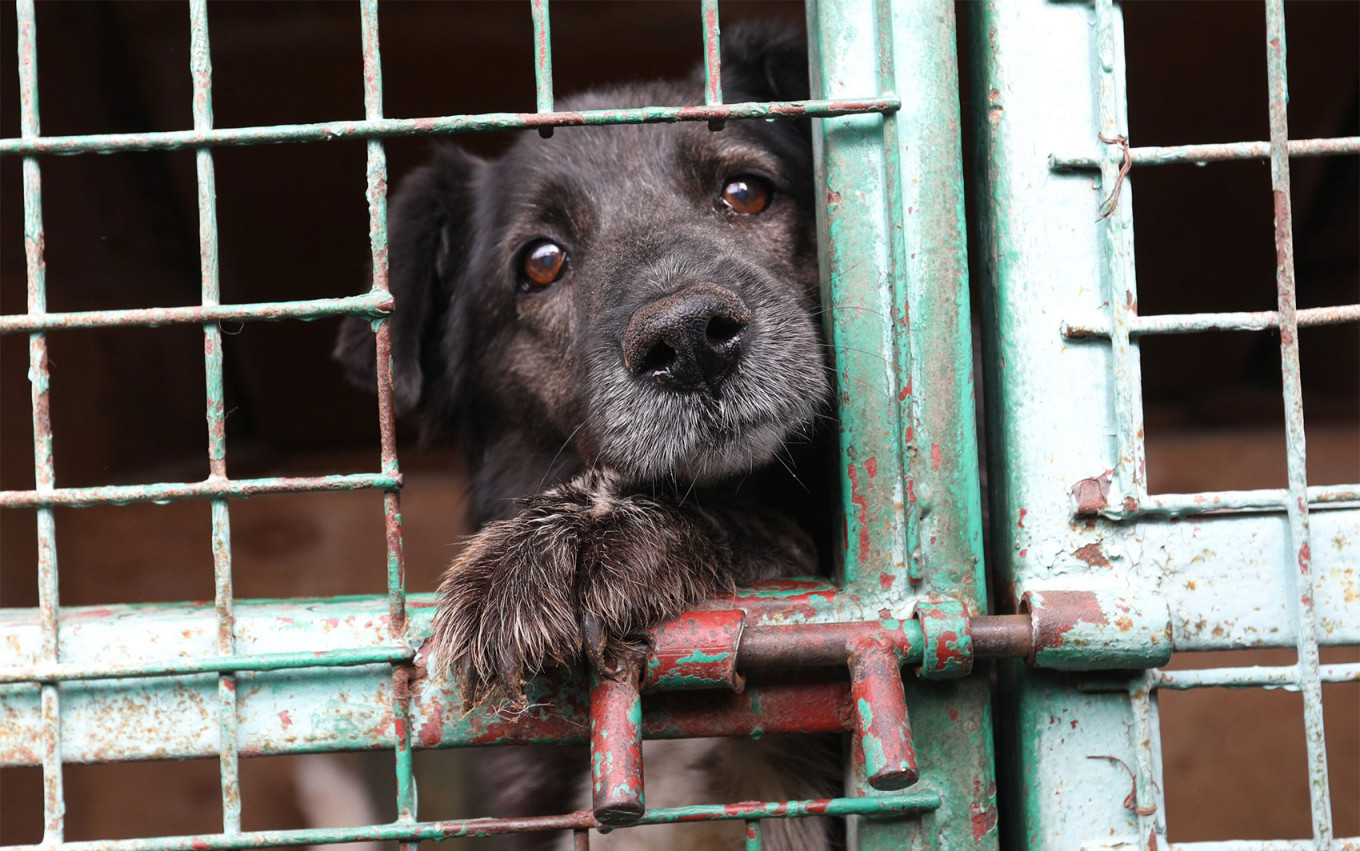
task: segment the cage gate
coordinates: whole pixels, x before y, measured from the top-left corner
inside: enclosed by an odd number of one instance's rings
[[[1109,0],[1074,3],[992,1],[968,5],[975,102],[987,115],[977,121],[985,317],[991,455],[1007,459],[990,482],[996,574],[1011,605],[1036,612],[1060,601],[1076,607],[1067,642],[1042,667],[1089,671],[1092,651],[1107,643],[1109,668],[1154,668],[1124,676],[1055,674],[1003,664],[1008,754],[1003,810],[1017,821],[1017,843],[1036,848],[1354,849],[1360,840],[1333,835],[1320,684],[1360,681],[1360,664],[1320,664],[1319,648],[1360,642],[1360,596],[1355,594],[1360,484],[1309,486],[1305,468],[1304,416],[1299,367],[1299,328],[1360,321],[1357,303],[1300,309],[1296,302],[1290,175],[1291,158],[1360,153],[1360,137],[1291,140],[1288,130],[1284,4],[1279,0],[1259,4],[1266,22],[1260,56],[1268,70],[1269,141],[1130,148],[1140,128],[1128,126],[1122,10]],[[1272,490],[1165,493],[1149,492],[1139,344],[1144,336],[1226,331],[1279,332],[1289,485]],[[1167,843],[1157,692],[1212,687],[1289,689],[1301,691],[1311,809],[1311,839]],[[1274,216],[1276,310],[1252,313],[1140,315],[1135,280],[1130,177],[1156,165],[1269,159]],[[1298,651],[1296,665],[1160,671],[1172,652],[1282,646]],[[1138,628],[1150,628],[1143,642],[1114,647]]]
[[[0,493],[0,507],[37,509],[39,608],[0,612],[7,654],[0,675],[0,764],[42,766],[45,832],[39,846],[157,851],[241,848],[383,840],[407,843],[539,829],[574,830],[579,848],[588,846],[590,828],[722,819],[746,822],[748,847],[759,848],[761,819],[817,815],[848,816],[856,847],[992,847],[996,836],[988,683],[970,674],[973,657],[1025,653],[1032,646],[1029,618],[986,618],[970,363],[953,10],[949,3],[827,2],[808,6],[814,100],[791,103],[723,103],[716,0],[704,1],[705,105],[573,112],[554,112],[548,2],[533,0],[537,112],[457,115],[413,119],[384,117],[377,0],[361,0],[364,119],[301,125],[218,128],[213,123],[208,9],[205,0],[191,0],[192,129],[149,133],[43,137],[39,125],[34,3],[17,3],[21,135],[0,141],[0,155],[22,157],[28,312],[0,317],[0,333],[29,335],[36,486]],[[586,683],[582,673],[531,684],[531,709],[514,725],[492,714],[444,712],[458,701],[455,685],[420,668],[434,598],[405,592],[388,314],[385,138],[595,124],[691,121],[771,120],[813,116],[819,194],[828,200],[819,217],[829,336],[840,349],[841,468],[845,495],[844,585],[811,580],[773,583],[660,628],[644,677],[650,696],[642,712],[637,681]],[[40,164],[45,155],[179,149],[196,151],[201,291],[199,306],[57,313],[47,311]],[[210,475],[203,481],[74,488],[54,479],[47,335],[96,328],[172,325],[203,327]],[[308,320],[343,314],[373,320],[379,379],[380,464],[372,474],[235,480],[227,472],[220,323]],[[316,142],[352,138],[365,143],[373,289],[365,295],[274,303],[220,304],[213,149],[219,146]],[[372,598],[236,601],[232,583],[231,503],[254,495],[376,488],[384,494],[387,595]],[[215,603],[63,608],[58,603],[54,508],[210,499]],[[854,731],[845,798],[645,809],[641,793],[640,738]],[[519,742],[578,742],[587,728],[597,757],[595,808],[548,818],[421,821],[416,810],[411,749]],[[63,763],[217,757],[220,767],[222,830],[204,835],[66,842]],[[395,755],[397,819],[389,824],[283,831],[241,831],[240,757],[356,749],[390,749]],[[739,669],[838,666],[843,673],[808,687],[769,681],[742,689]]]

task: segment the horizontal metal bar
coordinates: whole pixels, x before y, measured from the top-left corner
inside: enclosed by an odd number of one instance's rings
[[[1171,146],[1130,147],[1129,154],[1133,165],[1155,165],[1268,159],[1270,155],[1270,142],[1253,142],[1223,143]],[[1289,156],[1304,157],[1355,154],[1360,153],[1360,137],[1335,137],[1288,141],[1286,146]],[[1094,169],[1100,167],[1101,159],[1093,155],[1063,155],[1055,154],[1050,156],[1050,167],[1057,169]]]
[[[1139,505],[1135,513],[1140,516],[1157,516],[1176,517],[1213,512],[1238,511],[1276,511],[1288,509],[1290,494],[1287,489],[1260,489],[1241,491],[1227,491],[1184,494],[1165,494],[1149,495]],[[1360,484],[1312,486],[1307,488],[1309,506],[1315,509],[1351,507],[1345,503],[1360,503]]]
[[[329,141],[348,138],[361,139],[424,136],[566,126],[664,123],[745,119],[789,119],[892,112],[901,107],[898,97],[885,96],[876,98],[745,103],[705,106],[656,106],[628,109],[611,109],[542,113],[493,113],[409,119],[388,118],[285,125],[156,132],[0,139],[0,155],[71,154],[175,149],[187,147]]]
[[[1279,314],[1274,311],[1187,314],[1171,314],[1133,317],[1130,326],[1130,334],[1134,336],[1215,331],[1255,331],[1279,328]],[[1297,310],[1298,326],[1305,327],[1360,322],[1360,304],[1352,304]],[[1108,322],[1103,319],[1072,323],[1064,322],[1061,327],[1062,334],[1069,339],[1106,338],[1111,334]]]
[[[1149,672],[1149,685],[1154,688],[1181,690],[1205,687],[1226,687],[1230,688],[1271,687],[1297,688],[1299,683],[1297,667],[1291,666],[1257,666],[1195,670],[1158,670]],[[1360,663],[1340,663],[1320,666],[1319,681],[1328,683],[1360,682]]]
[[[229,321],[278,321],[290,319],[309,320],[346,315],[380,318],[393,312],[393,299],[389,293],[372,292],[352,297],[233,305],[210,305],[73,312],[12,314],[0,316],[0,334],[22,333],[80,328],[115,327],[151,327]]]
[[[1317,851],[1317,842],[1312,839],[1297,839],[1295,840],[1235,840],[1180,843],[1170,843],[1167,847],[1172,851]],[[1360,836],[1349,838],[1333,838],[1328,851],[1360,851]],[[1111,846],[1112,851],[1117,848],[1126,849],[1127,845]]]
[[[125,665],[104,663],[91,664],[55,663],[0,667],[0,684],[27,683],[48,683],[157,676],[173,676],[206,673],[227,673],[247,671],[265,671],[325,667],[337,667],[383,663],[400,664],[412,662],[416,653],[408,647],[390,646],[386,647],[367,647],[315,652],[244,654],[168,660],[157,662]]]
[[[257,831],[228,834],[159,837],[138,839],[70,842],[58,846],[65,851],[217,851],[298,845],[319,845],[369,841],[412,842],[482,837],[531,831],[593,829],[600,827],[589,810],[560,815],[523,818],[481,818],[436,822],[397,823],[356,827]],[[639,825],[715,821],[862,815],[866,816],[911,815],[932,811],[941,807],[940,795],[931,791],[918,791],[886,796],[774,802],[748,802],[723,805],[653,808],[640,819]],[[47,846],[0,846],[0,851],[36,851]]]
[[[247,479],[209,479],[202,482],[65,488],[0,492],[0,508],[22,508],[64,506],[69,507],[152,502],[161,503],[184,499],[218,497],[243,498],[264,494],[368,489],[397,490],[402,486],[401,475],[365,474],[351,474],[313,477],[282,477]]]

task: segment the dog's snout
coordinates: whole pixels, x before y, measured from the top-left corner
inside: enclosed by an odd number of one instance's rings
[[[629,321],[623,337],[624,366],[633,374],[651,377],[670,389],[715,391],[740,360],[743,334],[752,312],[735,292],[714,284],[696,284],[651,303],[638,310]]]

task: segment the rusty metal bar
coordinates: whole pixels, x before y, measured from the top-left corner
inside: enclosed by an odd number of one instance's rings
[[[385,474],[353,474],[310,477],[284,477],[214,480],[210,478],[202,482],[44,489],[0,492],[0,508],[48,508],[58,506],[73,507],[150,502],[161,503],[188,498],[249,497],[263,494],[372,489],[393,490],[401,486],[400,473]]]
[[[704,103],[708,106],[720,105],[722,101],[720,53],[720,36],[718,0],[702,0],[701,9],[704,38]]]
[[[1133,271],[1131,192],[1126,191],[1124,161],[1128,134],[1127,119],[1118,93],[1121,83],[1116,61],[1115,14],[1112,0],[1095,0],[1099,140],[1103,143],[1100,164],[1102,192],[1106,200],[1100,211],[1104,272],[1111,329],[1111,362],[1115,459],[1110,504],[1126,512],[1146,497],[1145,450],[1143,439],[1140,352],[1130,333],[1132,318],[1137,312],[1136,280]]]
[[[202,305],[175,307],[33,314],[15,314],[0,316],[0,334],[23,333],[81,328],[120,327],[152,327],[230,321],[280,321],[290,319],[310,320],[335,316],[354,315],[377,319],[391,313],[393,305],[390,295],[371,292],[358,296],[286,302],[233,305]]]
[[[855,724],[854,755],[856,764],[863,766],[864,775],[874,789],[882,791],[899,790],[916,783],[919,774],[900,668],[894,649],[888,641],[876,636],[863,638],[851,644],[849,664]]]
[[[483,818],[404,824],[396,823],[356,827],[256,831],[226,835],[156,837],[139,839],[89,841],[66,843],[62,851],[241,851],[258,848],[382,841],[414,842],[495,836],[510,833],[551,830],[578,831],[607,827],[596,821],[590,811],[583,810],[559,815],[507,819]],[[918,791],[885,796],[703,805],[652,809],[639,820],[639,824],[665,824],[776,818],[834,817],[857,816],[906,817],[938,810],[942,802],[937,792]],[[32,851],[36,846],[4,846],[0,851]]]
[[[390,320],[382,319],[375,326],[375,355],[380,433],[380,461],[383,475],[394,483],[383,494],[389,636],[396,642],[409,644],[399,487],[401,482],[396,445]],[[387,166],[384,146],[380,137],[367,140],[366,182],[372,274],[372,294],[380,298],[389,298],[389,269],[387,219]],[[404,824],[415,822],[416,806],[412,759],[410,668],[393,669],[393,728],[397,821]],[[364,0],[360,3],[365,119],[370,122],[382,121],[382,74],[377,0]]]
[[[236,685],[234,673],[224,672],[218,677],[219,725],[219,766],[224,833],[239,832],[241,826]],[[201,305],[207,307],[220,304],[220,289],[214,165],[210,148],[198,148],[195,152],[199,230]],[[214,568],[214,605],[217,624],[216,650],[221,657],[235,654],[229,511],[225,497],[215,497],[211,504],[211,544]],[[226,481],[223,361],[221,328],[215,323],[205,323],[203,327],[210,483]],[[194,130],[202,133],[212,128],[211,63],[206,0],[190,1],[192,104]]]
[[[406,646],[362,647],[336,651],[223,655],[184,659],[170,659],[149,664],[89,663],[45,663],[0,667],[0,685],[22,683],[51,683],[200,674],[251,671],[270,671],[325,667],[342,667],[383,663],[400,664],[412,662],[416,653]]]
[[[1271,142],[1239,142],[1168,146],[1131,147],[1128,152],[1133,166],[1148,165],[1181,164],[1268,159],[1271,154]],[[1286,140],[1285,148],[1290,157],[1308,157],[1355,154],[1360,153],[1360,137],[1338,137],[1304,140]],[[1091,169],[1100,167],[1098,159],[1089,155],[1055,155],[1050,156],[1050,166],[1057,169]]]
[[[1256,331],[1280,328],[1280,318],[1276,311],[1187,314],[1173,314],[1133,317],[1129,329],[1131,336],[1195,333],[1213,331]],[[1360,304],[1301,309],[1296,311],[1297,327],[1309,327],[1360,322]],[[1064,336],[1070,339],[1083,339],[1109,336],[1111,332],[1107,323],[1097,320],[1077,323],[1064,322],[1061,329]]]
[[[1150,495],[1138,507],[1138,514],[1148,516],[1180,517],[1211,512],[1232,511],[1280,511],[1288,508],[1293,498],[1291,491],[1284,489],[1262,489],[1246,491],[1228,491],[1185,494],[1164,494]],[[1306,488],[1305,502],[1310,506],[1319,509],[1330,507],[1345,507],[1360,500],[1360,485],[1342,485],[1338,486],[1311,486]]]
[[[592,669],[590,701],[590,767],[594,816],[602,825],[618,826],[636,823],[645,811],[642,754],[642,708],[640,690],[640,666],[638,660],[631,658],[623,661],[613,675],[604,675]]]
[[[1300,684],[1299,670],[1296,665],[1283,666],[1251,666],[1236,668],[1219,668],[1199,670],[1155,670],[1147,673],[1153,687],[1177,690],[1209,687],[1245,688],[1252,687],[1281,688],[1297,690]],[[1337,663],[1319,666],[1319,681],[1329,683],[1360,682],[1360,663]]]
[[[43,783],[43,844],[54,845],[64,842],[64,797],[61,750],[62,719],[59,693],[55,685],[45,684],[40,688],[41,712],[41,759]],[[55,489],[53,443],[50,414],[50,375],[46,337],[41,333],[29,334],[29,373],[34,444],[34,472],[36,493],[50,493]],[[46,313],[46,288],[40,166],[35,158],[26,155],[22,164],[22,180],[28,314]],[[53,665],[59,661],[59,587],[54,516],[51,507],[43,507],[37,512],[38,580],[42,658]],[[18,0],[17,9],[21,136],[28,141],[40,136],[34,3],[30,0]]]
[[[707,106],[666,106],[543,113],[493,113],[405,119],[388,118],[303,124],[214,129],[206,132],[188,131],[12,138],[0,140],[0,156],[15,155],[106,153],[122,151],[147,151],[209,146],[315,142],[353,138],[364,139],[427,136],[547,127],[663,123],[749,119],[789,119],[883,113],[898,110],[901,99],[892,97],[769,102],[753,102]]]
[[[1276,273],[1287,448],[1288,489],[1291,497],[1287,505],[1296,569],[1291,571],[1295,590],[1294,612],[1298,670],[1303,701],[1314,841],[1318,851],[1330,848],[1333,830],[1319,673],[1319,658],[1311,560],[1303,400],[1300,376],[1289,158],[1288,146],[1288,94],[1284,0],[1266,0],[1266,28],[1270,129],[1270,163],[1275,216]]]
[[[531,13],[534,31],[536,110],[541,114],[551,114],[554,110],[550,23],[549,12],[549,0],[531,0]],[[372,118],[381,116],[365,116]]]

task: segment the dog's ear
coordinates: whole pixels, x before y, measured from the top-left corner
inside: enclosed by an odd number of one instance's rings
[[[484,162],[450,145],[437,150],[433,160],[405,177],[395,195],[389,215],[389,282],[395,305],[391,326],[394,402],[398,414],[420,409],[429,427],[449,418],[466,381],[467,311],[457,287],[472,234],[472,217],[476,208],[472,183]],[[345,367],[349,380],[373,390],[376,386],[374,335],[369,321],[352,317],[342,325],[334,355]]]
[[[722,35],[721,60],[724,100],[729,102],[748,101],[784,101],[803,100],[809,98],[808,57],[805,35],[792,26],[773,23],[739,22]]]

